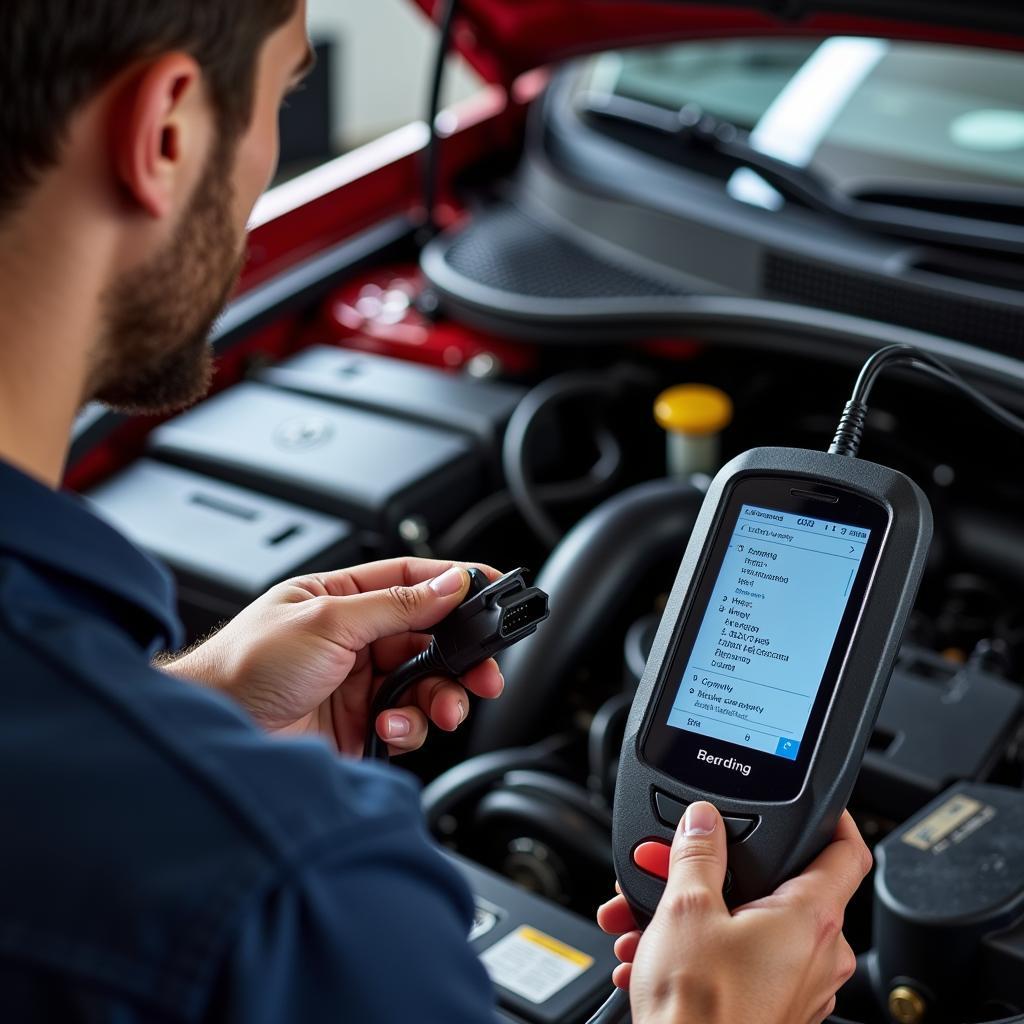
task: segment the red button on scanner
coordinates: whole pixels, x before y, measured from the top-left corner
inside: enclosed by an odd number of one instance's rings
[[[636,866],[642,870],[663,880],[668,879],[671,846],[667,843],[656,841],[647,841],[639,844],[633,851],[633,859]]]

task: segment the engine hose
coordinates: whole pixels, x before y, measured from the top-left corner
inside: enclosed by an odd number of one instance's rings
[[[425,787],[421,796],[421,806],[429,830],[434,832],[441,818],[452,811],[460,803],[471,795],[501,778],[509,771],[526,768],[551,767],[557,762],[558,756],[569,744],[564,737],[556,735],[530,747],[487,751],[458,764],[446,771]]]
[[[543,630],[506,652],[500,661],[506,684],[501,701],[478,706],[470,750],[476,754],[521,745],[539,738],[550,724],[549,714],[565,682],[605,630],[620,616],[631,598],[653,570],[680,562],[703,499],[702,491],[683,481],[664,479],[637,485],[606,501],[580,520],[553,552],[535,581],[550,595],[551,615]]]
[[[612,697],[601,706],[595,714],[590,727],[588,739],[588,787],[594,793],[604,798],[609,805],[612,801],[614,784],[611,768],[617,760],[624,728],[632,702],[632,696],[621,694]]]
[[[490,495],[468,510],[431,545],[439,557],[457,557],[481,532],[492,527],[504,517],[519,508],[509,490],[502,490]],[[590,501],[607,492],[617,469],[617,462],[610,464],[605,456],[599,456],[598,461],[588,474],[577,480],[549,483],[537,486],[534,493],[537,500],[542,506],[562,503]],[[613,449],[620,453],[618,443],[606,428],[599,428],[595,437],[599,449],[606,454]]]
[[[544,413],[565,401],[583,398],[611,401],[621,393],[622,383],[614,374],[582,371],[558,375],[539,384],[524,397],[515,410],[507,426],[503,446],[503,467],[509,493],[522,517],[539,538],[549,547],[554,547],[562,537],[562,531],[543,506],[540,490],[531,477],[528,467],[530,452]],[[621,464],[622,452],[615,435],[602,428],[595,437],[599,450],[598,459],[588,476],[599,485],[611,483]]]

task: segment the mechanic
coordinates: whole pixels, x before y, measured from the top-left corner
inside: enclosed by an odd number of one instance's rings
[[[0,24],[0,320],[0,809],[0,1003],[3,1020],[29,1022],[422,1022],[478,1024],[493,1017],[492,986],[465,939],[472,917],[471,895],[425,834],[415,785],[405,773],[356,761],[375,680],[423,646],[422,632],[455,608],[469,587],[465,567],[408,558],[298,579],[276,587],[206,643],[157,668],[153,658],[181,643],[169,579],[148,559],[59,488],[72,420],[87,399],[135,413],[174,410],[203,396],[210,378],[209,328],[239,276],[248,216],[276,166],[278,106],[311,65],[304,0],[7,0]],[[637,1022],[795,1024],[823,1019],[854,962],[841,930],[844,908],[871,859],[849,817],[816,864],[759,906],[729,914],[720,897],[725,862],[724,825],[710,804],[692,806],[676,839],[667,894],[653,924],[640,939],[620,898],[601,909],[602,927],[620,933],[617,983],[630,986]],[[503,679],[492,661],[459,680],[429,680],[405,708],[382,715],[376,726],[395,754],[420,746],[430,722],[451,731],[467,718],[468,693],[497,698]]]

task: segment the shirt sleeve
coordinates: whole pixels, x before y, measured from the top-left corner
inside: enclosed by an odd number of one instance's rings
[[[285,1021],[332,1024],[493,1024],[496,1019],[492,983],[466,940],[472,917],[472,900],[463,880],[427,839],[418,822],[390,820],[356,837],[349,831],[324,844],[272,888],[242,919],[225,962],[208,1017],[208,1024],[280,1024]]]

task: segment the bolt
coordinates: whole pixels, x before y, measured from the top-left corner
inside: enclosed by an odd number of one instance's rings
[[[889,1013],[897,1024],[919,1024],[924,1018],[927,1007],[923,997],[914,989],[905,985],[901,985],[892,989],[889,995],[888,1004]]]

